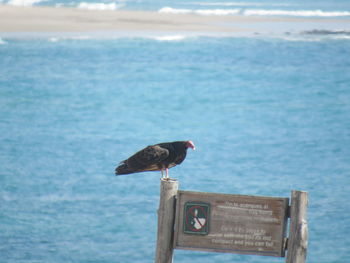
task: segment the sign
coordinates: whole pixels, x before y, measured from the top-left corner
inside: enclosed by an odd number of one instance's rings
[[[197,250],[261,255],[283,257],[284,255],[284,244],[286,235],[287,217],[289,198],[222,194],[197,192],[183,191],[178,191],[175,224],[174,248]]]
[[[209,232],[209,220],[210,208],[210,204],[206,203],[191,202],[187,202],[184,206],[184,215],[183,220],[184,218],[183,227],[183,232],[189,234],[194,234],[207,235]]]

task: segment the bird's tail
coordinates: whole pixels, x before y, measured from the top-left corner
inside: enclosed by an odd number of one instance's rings
[[[118,175],[129,174],[134,172],[136,171],[131,170],[128,166],[126,162],[122,161],[124,162],[122,162],[117,166],[115,170],[115,174]]]

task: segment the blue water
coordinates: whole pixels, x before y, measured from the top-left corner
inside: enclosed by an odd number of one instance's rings
[[[257,9],[280,10],[313,10],[336,11],[340,11],[345,10],[350,11],[350,4],[348,0],[328,1],[330,0],[320,0],[316,2],[311,0],[297,0],[293,1],[289,0],[280,1],[262,0],[232,1],[227,0],[219,1],[206,0],[194,1],[182,1],[160,0],[131,0],[127,1],[123,0],[118,1],[108,0],[104,0],[100,1],[96,0],[49,0],[47,1],[40,1],[38,5],[55,5],[76,6],[83,2],[88,3],[102,3],[107,4],[115,3],[120,9],[143,10],[157,10],[163,7],[170,7],[182,9],[227,9],[241,8],[246,9]],[[1,1],[8,2],[7,0],[3,0]]]
[[[140,10],[158,10],[164,7],[171,7],[181,9],[236,9],[234,8],[250,9],[285,10],[313,10],[336,11],[343,11],[345,10],[350,11],[350,4],[348,0],[328,1],[330,0],[320,0],[316,2],[311,0],[297,0],[293,1],[289,0],[280,1],[262,0],[232,1],[228,0],[218,1],[207,0],[193,1],[182,1],[160,0],[131,0],[127,1],[123,0],[118,1],[108,0],[52,0],[40,1],[38,5],[55,5],[76,6],[82,3],[103,3],[107,5],[114,2],[119,9]],[[1,0],[5,2],[8,0]]]
[[[319,263],[346,263],[350,256],[350,185],[350,55],[350,41],[346,39],[328,38],[311,41],[292,41],[270,38],[224,38],[190,37],[177,41],[162,41],[144,38],[93,39],[14,39],[2,37],[0,47],[0,262],[124,262],[154,262],[160,172],[156,172],[114,177],[114,168],[117,163],[146,145],[173,140],[193,140],[197,151],[189,151],[184,163],[170,170],[170,176],[178,179],[182,190],[289,197],[292,189],[308,191],[310,198],[308,214],[309,222],[309,239],[308,262]],[[174,262],[250,262],[285,262],[280,258],[175,250]]]
[[[323,0],[313,1],[315,0],[282,0],[278,1],[266,0],[247,0],[241,1],[225,0],[215,1],[211,0],[187,1],[183,0],[178,1],[164,0],[0,0],[0,4],[6,4],[18,6],[62,6],[86,8],[91,9],[114,10],[118,9],[125,10],[147,10],[158,11],[165,7],[169,7],[177,11],[185,10],[192,11],[204,10],[208,13],[215,14],[222,13],[228,10],[235,10],[240,14],[244,15],[248,12],[252,12],[259,15],[262,10],[264,14],[281,16],[280,11],[285,12],[292,12],[286,15],[288,16],[335,17],[350,17],[350,2],[347,0],[339,0],[335,1]]]

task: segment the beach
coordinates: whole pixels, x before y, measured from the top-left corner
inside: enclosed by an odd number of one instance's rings
[[[0,5],[0,33],[42,32],[117,32],[121,33],[126,32],[130,33],[134,32],[173,32],[218,34],[257,33],[275,32],[284,33],[288,31],[299,30],[311,30],[314,28],[335,29],[339,28],[346,29],[350,28],[350,21],[336,18],[317,18],[283,17],[253,16],[227,15],[211,15],[181,14],[163,13],[155,11],[102,10],[90,10],[78,8],[60,7],[22,7],[6,5]]]

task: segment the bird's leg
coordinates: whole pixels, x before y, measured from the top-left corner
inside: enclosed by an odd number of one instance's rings
[[[166,178],[169,179],[169,175],[168,168],[166,168],[165,172],[166,170]]]
[[[164,178],[163,173],[163,169],[161,169],[161,178]]]

